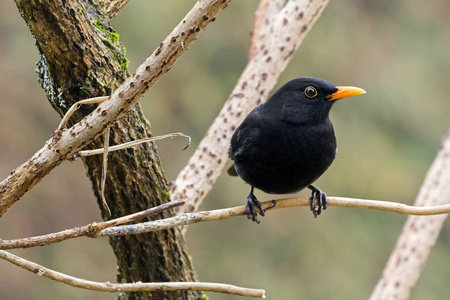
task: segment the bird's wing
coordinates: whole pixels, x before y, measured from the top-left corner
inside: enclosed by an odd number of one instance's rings
[[[248,141],[252,139],[257,133],[259,130],[253,127],[249,127],[246,121],[247,119],[239,126],[235,133],[232,137],[228,153],[230,159],[235,161],[239,161],[243,159],[242,154],[246,152],[246,147],[248,147]],[[227,171],[230,176],[238,176],[234,163]]]
[[[258,124],[259,126],[259,118],[257,113],[254,110],[243,122],[237,129],[232,137],[228,153],[230,159],[235,161],[239,160],[242,156],[242,154],[246,152],[250,140],[254,139],[259,133]]]

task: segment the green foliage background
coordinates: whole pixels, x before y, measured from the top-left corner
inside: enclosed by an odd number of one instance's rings
[[[277,87],[294,77],[313,76],[325,78],[339,85],[354,85],[366,89],[367,95],[343,101],[334,106],[331,116],[337,133],[339,148],[337,160],[317,184],[330,195],[413,203],[424,176],[439,147],[441,138],[448,128],[450,112],[450,4],[447,0],[423,1],[391,1],[343,0],[330,3],[282,76]],[[272,211],[257,226],[243,218],[192,225],[188,233],[187,240],[201,281],[220,282],[267,289],[267,299],[366,299],[371,292],[381,273],[406,217],[388,213],[332,207],[316,220],[306,208]],[[258,0],[233,2],[141,102],[156,134],[180,131],[193,137],[193,145],[183,153],[184,139],[161,141],[158,145],[169,180],[173,180],[187,161],[234,86],[246,63],[253,14]],[[51,108],[38,84],[34,71],[38,53],[31,36],[12,1],[0,1],[0,178],[6,178],[11,170],[22,163],[44,144],[59,122],[58,116]],[[0,219],[0,238],[8,239],[48,233],[101,220],[81,163],[77,161],[57,168]],[[194,1],[131,1],[112,23],[127,49],[131,72],[152,52],[192,6]],[[99,281],[115,281],[115,260],[107,240],[77,239],[50,246],[12,252],[51,268],[76,276]],[[76,289],[44,279],[4,262],[0,262],[0,299],[112,299],[114,295]],[[421,277],[410,299],[446,299],[449,293],[450,263],[448,251],[450,247],[450,226],[446,223]],[[205,201],[202,210],[243,205],[249,188],[242,181],[223,175]],[[210,294],[210,299],[235,299],[231,296]],[[272,197],[258,192],[261,201]]]

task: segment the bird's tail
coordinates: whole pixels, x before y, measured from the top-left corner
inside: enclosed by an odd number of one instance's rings
[[[238,176],[238,175],[235,169],[235,165],[233,164],[227,171],[227,173],[231,176]]]

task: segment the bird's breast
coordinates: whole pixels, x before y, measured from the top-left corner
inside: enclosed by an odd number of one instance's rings
[[[262,128],[259,135],[251,142],[252,149],[248,149],[246,157],[240,161],[236,163],[236,169],[241,178],[251,185],[268,193],[282,194],[287,193],[292,193],[301,190],[321,176],[331,164],[335,157],[336,153],[336,140],[332,126],[294,126],[282,124],[277,126],[277,131],[270,128]]]

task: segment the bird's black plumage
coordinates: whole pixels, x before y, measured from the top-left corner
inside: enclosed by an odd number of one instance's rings
[[[311,185],[315,181],[324,173],[334,160],[337,150],[337,145],[333,127],[329,117],[329,112],[335,100],[363,93],[361,89],[350,87],[337,87],[330,82],[322,79],[308,77],[295,79],[287,83],[272,95],[268,101],[258,106],[249,114],[238,128],[232,137],[228,155],[235,162],[229,171],[230,175],[237,175],[251,186],[251,191],[247,199],[247,216],[257,223],[257,214],[255,206],[259,208],[260,214],[264,217],[264,211],[253,193],[253,188],[259,189],[267,193],[276,194],[294,193],[308,187],[312,190],[311,208],[315,216],[321,213],[321,209],[326,209],[326,195],[319,189]],[[314,204],[317,198],[318,206]]]

